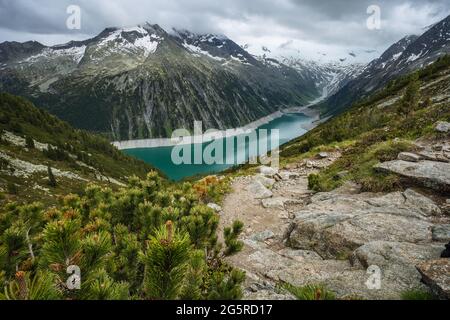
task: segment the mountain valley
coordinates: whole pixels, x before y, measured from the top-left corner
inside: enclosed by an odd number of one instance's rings
[[[224,35],[166,28],[147,23],[129,27],[107,28],[93,38],[49,47],[36,41],[0,43],[0,300],[186,300],[450,300],[450,16],[426,29],[422,35],[408,35],[389,47],[380,57],[365,65],[341,58],[328,63],[272,54],[268,44],[261,55],[251,54],[248,46],[241,46]],[[166,141],[177,128],[193,129],[194,121],[203,121],[203,129],[231,129],[257,123],[251,130],[277,128],[281,143],[278,150],[270,150],[270,157],[279,155],[279,165],[246,164],[212,164],[180,166],[173,160],[173,145],[145,147],[145,142]],[[269,138],[256,135],[257,142],[267,142]],[[186,147],[195,155],[195,142]],[[200,151],[213,145],[206,141]],[[244,137],[244,158],[247,151]]]

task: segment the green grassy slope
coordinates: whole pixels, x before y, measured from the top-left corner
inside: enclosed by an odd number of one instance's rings
[[[322,124],[304,136],[289,143],[282,147],[281,154],[283,163],[293,162],[315,154],[319,151],[340,148],[343,152],[343,157],[329,168],[318,175],[310,177],[310,187],[318,191],[327,191],[339,186],[344,182],[350,180],[360,183],[365,191],[389,191],[400,187],[400,180],[395,176],[385,175],[375,172],[372,166],[380,162],[395,159],[399,152],[410,150],[414,148],[412,141],[420,137],[437,138],[432,126],[439,120],[450,121],[450,56],[444,56],[433,64],[415,73],[397,79],[382,90],[363,100],[356,103],[346,112]]]
[[[152,169],[149,165],[125,155],[111,145],[109,141],[101,137],[79,130],[74,129],[69,125],[35,106],[25,99],[7,94],[0,94],[0,157],[1,161],[0,172],[0,187],[9,198],[12,192],[21,202],[45,198],[51,200],[55,195],[64,194],[81,190],[86,183],[90,181],[100,182],[106,185],[117,185],[127,181],[128,177],[135,175],[143,177]],[[17,169],[17,165],[30,167],[39,166],[49,166],[55,170],[76,174],[81,179],[71,179],[63,176],[57,177],[58,186],[50,189],[47,182],[48,176],[47,172],[36,172],[25,175]],[[25,140],[34,141],[35,147],[27,147]],[[109,183],[116,180],[120,183]],[[14,184],[17,190],[12,190]],[[45,145],[51,145],[50,149]],[[16,161],[22,161],[19,165]]]

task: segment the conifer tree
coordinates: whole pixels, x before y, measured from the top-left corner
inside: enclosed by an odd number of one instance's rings
[[[144,288],[146,297],[150,299],[167,300],[177,299],[180,295],[188,265],[190,246],[189,239],[186,233],[178,232],[174,227],[172,222],[168,221],[166,225],[157,231],[155,236],[149,240],[147,249],[142,258],[145,268]]]
[[[239,236],[242,232],[244,225],[241,221],[234,221],[232,228],[228,227],[224,229],[224,236],[226,248],[224,254],[228,256],[236,253],[242,250],[244,244],[240,241],[238,239]]]
[[[108,267],[111,271],[111,275],[118,281],[127,281],[130,285],[130,289],[132,293],[136,293],[140,287],[143,279],[139,257],[141,247],[136,235],[129,232],[126,226],[122,225],[116,225],[113,232],[115,242],[114,251],[111,262]]]
[[[238,270],[234,269],[230,271],[229,270],[223,271],[219,270],[214,272],[211,276],[209,288],[209,292],[207,298],[211,300],[238,300],[242,298],[242,292],[241,285],[245,278],[245,273]]]
[[[203,295],[202,289],[205,273],[207,270],[207,266],[205,261],[205,257],[204,253],[200,250],[196,250],[192,252],[186,274],[186,283],[184,287],[180,298],[184,300],[197,300],[202,299]]]
[[[33,276],[28,272],[18,271],[15,275],[14,281],[11,281],[5,289],[5,293],[0,295],[0,300],[60,300],[63,294],[57,289],[55,276],[48,272],[39,272]]]
[[[0,256],[0,264],[1,270],[5,271],[7,277],[12,277],[19,269],[22,262],[26,259],[28,255],[28,251],[26,239],[24,229],[22,225],[18,224],[15,224],[10,227],[6,229],[1,237]]]
[[[242,223],[235,222],[231,228],[227,228],[224,236],[226,248],[222,253],[222,246],[217,241],[218,215],[204,204],[191,184],[173,185],[164,182],[152,172],[145,180],[131,179],[131,185],[117,191],[90,184],[82,195],[69,195],[64,197],[57,206],[46,210],[38,203],[26,205],[11,203],[0,208],[0,299],[140,299],[168,299],[239,298],[242,278],[222,261],[224,254],[232,254],[240,250],[241,245],[237,238],[242,230]],[[80,288],[73,288],[76,278],[80,280]]]
[[[49,182],[48,182],[51,187],[55,187],[57,186],[57,182],[55,177],[50,166],[49,165],[47,169],[48,173],[48,176]]]
[[[36,148],[35,147],[35,143],[33,138],[29,136],[26,136],[25,143],[27,148],[32,149]]]
[[[403,97],[400,103],[399,112],[405,115],[409,115],[412,111],[416,110],[419,104],[420,94],[420,83],[418,79],[418,74],[416,73],[412,75]]]

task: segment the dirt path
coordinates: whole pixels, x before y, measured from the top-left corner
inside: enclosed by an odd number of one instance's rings
[[[413,189],[384,194],[360,193],[358,186],[350,183],[328,193],[313,194],[308,188],[308,175],[328,166],[340,157],[340,152],[319,155],[314,159],[308,159],[276,173],[262,167],[257,175],[236,178],[232,184],[232,190],[223,201],[219,230],[229,226],[236,220],[242,221],[245,226],[241,239],[245,245],[242,251],[226,259],[230,264],[245,271],[247,276],[244,286],[244,298],[259,300],[294,299],[292,295],[279,288],[279,283],[288,283],[299,286],[310,284],[323,284],[342,299],[362,298],[367,299],[400,299],[402,292],[412,289],[427,290],[416,267],[420,263],[438,258],[444,248],[444,242],[450,233],[450,220],[444,213],[446,204]],[[382,268],[383,286],[376,290],[367,285],[369,265]]]
[[[276,180],[271,178],[260,178],[264,175],[237,177],[232,184],[232,192],[228,194],[224,200],[222,210],[219,230],[222,231],[224,227],[229,226],[236,220],[242,221],[245,225],[242,239],[246,245],[241,252],[228,259],[231,264],[246,271],[247,275],[247,282],[246,299],[289,299],[293,297],[285,293],[278,294],[274,283],[260,272],[259,268],[255,268],[245,262],[246,258],[261,250],[268,250],[276,256],[272,258],[278,260],[277,255],[281,253],[290,254],[283,243],[285,233],[292,221],[295,212],[307,204],[312,193],[308,188],[308,175],[316,172],[321,168],[327,167],[340,157],[339,152],[327,154],[323,159],[307,159],[296,165],[294,169],[282,170],[276,176]],[[264,199],[256,198],[252,184],[262,181],[273,195]],[[316,257],[312,252],[311,256]]]

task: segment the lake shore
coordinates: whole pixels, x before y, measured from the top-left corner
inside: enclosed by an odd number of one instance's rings
[[[305,106],[288,108],[278,111],[254,121],[240,128],[223,130],[217,130],[214,132],[205,133],[200,136],[189,136],[177,138],[160,138],[120,141],[111,142],[112,144],[120,150],[166,147],[172,147],[178,145],[192,144],[194,141],[209,142],[218,138],[227,137],[231,137],[243,134],[247,134],[261,126],[281,117],[286,114],[300,113],[312,118],[312,123],[305,125],[304,129],[309,130],[315,127],[314,124],[320,121],[320,112],[310,108],[316,103]]]

